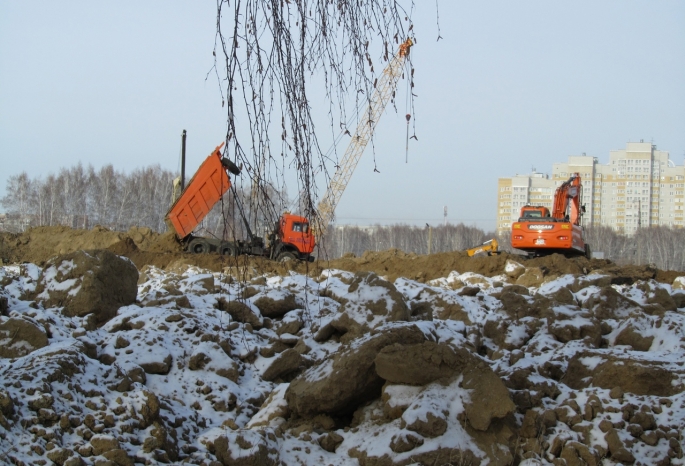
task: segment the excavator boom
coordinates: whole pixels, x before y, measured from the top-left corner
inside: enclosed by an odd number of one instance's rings
[[[466,250],[468,256],[471,257],[485,255],[490,255],[488,256],[497,255],[500,253],[498,246],[498,242],[496,238],[487,241],[481,245]]]
[[[580,217],[581,213],[580,198],[581,180],[579,174],[575,173],[565,182],[557,188],[555,192],[554,205],[552,216],[559,220],[568,219],[573,225],[580,225]]]

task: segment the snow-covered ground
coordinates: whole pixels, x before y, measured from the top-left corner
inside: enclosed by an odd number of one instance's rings
[[[0,463],[15,464],[324,464],[342,465],[439,464],[599,464],[684,464],[685,406],[685,298],[683,290],[652,281],[615,285],[604,275],[547,277],[532,288],[515,284],[524,267],[511,263],[496,278],[457,272],[425,284],[400,277],[392,284],[372,274],[327,270],[320,276],[261,276],[247,281],[190,267],[174,272],[148,267],[140,273],[136,302],[122,307],[103,324],[64,308],[89,286],[74,274],[79,267],[66,259],[43,269],[31,264],[0,267],[0,294],[8,303],[0,321]]]

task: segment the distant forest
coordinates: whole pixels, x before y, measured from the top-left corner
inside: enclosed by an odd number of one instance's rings
[[[0,230],[16,232],[37,226],[65,225],[74,228],[90,229],[96,225],[123,232],[134,226],[146,226],[160,233],[168,231],[163,218],[171,205],[174,174],[156,165],[126,173],[115,170],[111,164],[97,170],[79,165],[43,178],[30,178],[25,172],[8,178],[5,196],[0,201],[6,213],[0,224]],[[330,226],[320,255],[336,258],[348,253],[360,255],[367,251],[377,251],[395,248],[409,253],[424,254],[462,250],[476,246],[494,237],[495,233],[462,224],[421,227],[400,224],[385,226]],[[685,270],[685,229],[666,227],[652,227],[640,229],[633,236],[624,236],[607,227],[589,226],[586,230],[586,239],[594,252],[603,252],[605,258],[621,264],[651,264],[663,270]],[[256,200],[257,196],[253,193],[236,190],[228,193],[203,222],[201,234],[230,239],[247,237],[247,230],[237,206],[242,206],[249,226],[254,233],[262,236],[288,204],[287,194],[274,191],[267,192],[268,202]],[[499,239],[501,249],[510,251],[508,234]]]

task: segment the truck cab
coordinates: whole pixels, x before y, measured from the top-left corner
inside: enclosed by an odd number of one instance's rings
[[[294,259],[309,260],[313,260],[313,256],[311,256],[316,244],[315,238],[310,229],[309,221],[304,217],[285,212],[279,220],[276,230],[277,234],[277,238],[272,238],[272,248],[271,257],[279,261],[285,261]]]

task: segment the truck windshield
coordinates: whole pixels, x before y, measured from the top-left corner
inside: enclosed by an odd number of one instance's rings
[[[293,225],[293,231],[296,232],[300,232],[307,233],[308,231],[309,225],[308,223],[298,222],[294,222]]]

